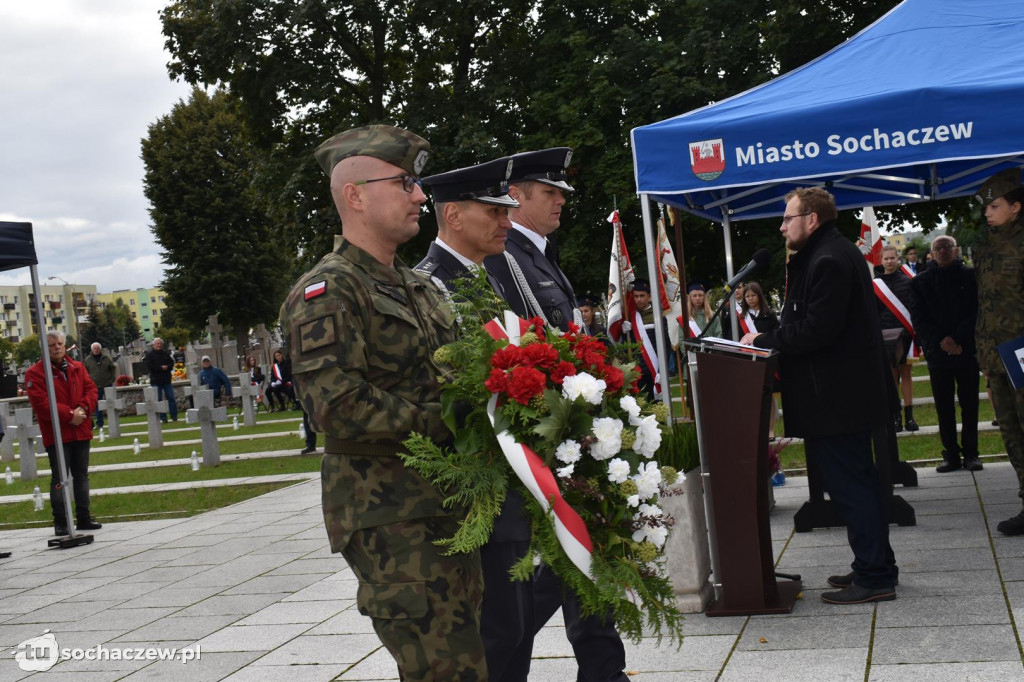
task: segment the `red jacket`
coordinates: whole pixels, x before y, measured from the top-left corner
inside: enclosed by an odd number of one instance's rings
[[[97,406],[97,389],[83,364],[67,358],[67,379],[64,373],[52,365],[58,416],[61,432],[62,442],[89,440],[93,438],[91,417]],[[49,402],[45,379],[45,370],[41,360],[28,369],[25,376],[27,394],[39,425],[44,446],[52,446],[55,442]],[[85,410],[87,418],[76,426],[71,424],[74,409],[80,406]]]

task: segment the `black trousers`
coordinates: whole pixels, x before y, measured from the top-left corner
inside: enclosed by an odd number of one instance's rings
[[[63,442],[64,457],[70,474],[73,479],[73,489],[76,519],[83,521],[90,519],[89,502],[89,490],[88,468],[91,440]],[[48,457],[51,471],[50,488],[50,500],[52,513],[56,525],[66,525],[67,519],[62,492],[57,487],[63,482],[55,445],[45,447]]]
[[[302,412],[304,430],[305,432],[305,444],[307,448],[316,448],[317,433],[311,428],[308,416],[304,410]]]
[[[529,551],[529,541],[491,541],[481,547],[480,553],[484,582],[484,594],[481,618],[481,634],[484,644],[490,682],[527,682],[531,663],[534,635],[534,616],[533,581],[512,581],[508,570]]]
[[[535,631],[539,631],[561,606],[566,629],[566,636],[572,646],[578,667],[577,682],[628,682],[629,678],[625,674],[625,653],[621,638],[616,630],[610,613],[604,617],[596,615],[584,618],[581,612],[581,605],[575,594],[566,592],[560,580],[547,566],[541,565],[534,576],[534,603]]]
[[[970,362],[965,363],[961,366],[948,366],[928,365],[931,386],[935,402],[941,440],[947,459],[958,460],[961,455],[970,458],[978,458],[978,423],[979,401],[978,385],[979,367],[973,357]],[[959,401],[962,426],[959,444],[957,436],[954,391]]]
[[[888,516],[885,509],[885,499],[878,474],[873,461],[870,430],[857,433],[822,437],[806,437],[805,452],[809,463],[813,459],[824,489],[835,506],[837,512],[846,524],[849,544],[855,556],[851,566],[855,574],[854,584],[872,589],[894,587],[898,577],[898,570],[889,539]]]

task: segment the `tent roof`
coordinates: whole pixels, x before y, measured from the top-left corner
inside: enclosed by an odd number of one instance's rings
[[[760,86],[720,102],[665,121],[635,128],[631,133],[638,192],[716,221],[752,219],[780,215],[784,208],[782,197],[795,186],[824,185],[834,194],[839,208],[906,203],[970,195],[994,171],[1024,163],[1024,7],[1022,0],[906,0],[865,30],[812,62]]]
[[[38,264],[35,252],[32,228],[31,223],[17,222],[0,222],[0,271],[4,271]]]

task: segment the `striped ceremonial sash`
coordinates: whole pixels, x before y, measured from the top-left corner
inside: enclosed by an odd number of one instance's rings
[[[905,306],[886,284],[880,278],[872,279],[872,283],[876,296],[897,319],[900,323],[909,333],[911,337],[911,345],[907,353],[914,357],[919,357],[921,353],[915,342],[916,338],[916,334],[911,321],[911,316],[909,311]]]

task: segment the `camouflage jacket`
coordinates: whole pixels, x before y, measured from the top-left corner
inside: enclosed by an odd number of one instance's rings
[[[1012,224],[1001,228],[990,227],[982,233],[982,240],[973,247],[973,261],[978,287],[978,315],[976,331],[976,340],[979,364],[984,372],[1004,371],[996,346],[1024,334],[1024,220],[1019,219]]]
[[[445,514],[439,492],[418,474],[406,468],[393,452],[414,430],[441,442],[451,435],[441,419],[439,369],[433,361],[434,350],[456,338],[456,327],[449,308],[433,284],[397,260],[394,268],[384,266],[366,252],[342,238],[337,248],[295,283],[279,314],[291,362],[296,393],[316,430],[328,437],[321,469],[325,522],[333,551],[342,551],[354,530],[405,520]]]

